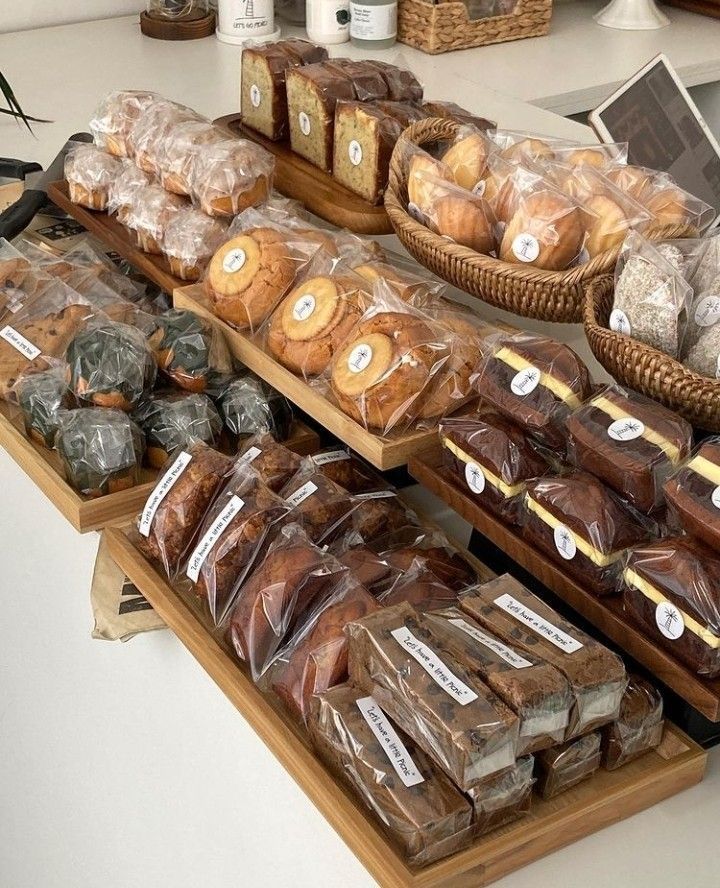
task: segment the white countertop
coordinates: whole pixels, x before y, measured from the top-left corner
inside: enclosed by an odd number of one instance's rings
[[[189,654],[167,631],[140,637],[124,645],[92,641],[88,593],[98,536],[76,534],[4,452],[0,451],[0,531],[4,555],[0,586],[3,601],[0,640],[0,881],[4,888],[210,888],[293,884],[297,888],[370,888],[370,877]],[[0,64],[28,113],[54,118],[55,124],[37,126],[35,139],[4,117],[0,118],[0,153],[48,163],[70,133],[84,128],[98,99],[111,88],[148,86],[214,117],[236,109],[239,50],[209,39],[192,43],[164,43],[140,37],[135,17],[0,36]],[[644,813],[575,844],[497,883],[502,888],[603,888],[612,885],[651,888],[715,884],[717,868],[712,854],[720,811],[720,751],[714,751],[705,783]],[[472,56],[478,67],[460,65],[463,77],[449,72],[462,56],[429,57],[400,47],[383,58],[403,56],[424,81],[429,96],[452,99],[505,125],[588,139],[586,128],[483,87],[483,49]],[[579,327],[552,329],[568,341],[582,341]],[[525,69],[529,81],[544,73]],[[505,44],[503,53],[521,45]]]

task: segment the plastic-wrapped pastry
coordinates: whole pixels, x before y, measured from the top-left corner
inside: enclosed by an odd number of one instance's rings
[[[311,464],[307,464],[281,489],[280,494],[292,508],[288,520],[299,523],[313,542],[328,541],[341,533],[341,522],[347,517],[350,510],[349,495],[345,490],[333,482]]]
[[[168,133],[173,127],[183,122],[202,120],[193,110],[168,100],[160,98],[147,105],[142,111],[129,130],[126,142],[128,156],[133,158],[137,166],[145,172],[155,176],[159,174],[159,157]]]
[[[454,548],[440,531],[423,529],[413,525],[388,534],[373,541],[372,547],[392,568],[402,573],[411,571],[416,567],[423,568],[435,575],[442,584],[456,592],[466,588],[478,580],[477,574],[473,566],[465,559],[460,551]]]
[[[298,472],[302,464],[302,458],[297,454],[277,441],[269,431],[264,431],[248,437],[239,445],[239,460],[251,465],[253,469],[261,478],[267,487],[278,494]]]
[[[445,772],[461,788],[468,791],[487,777],[515,763],[519,724],[517,717],[492,691],[456,660],[443,644],[424,624],[421,617],[406,603],[390,608],[385,608],[346,627],[349,638],[349,671],[352,682],[374,697],[382,708]]]
[[[79,144],[69,150],[65,160],[65,177],[68,182],[70,201],[92,210],[104,211],[107,207],[110,187],[112,182],[120,173],[122,169],[120,161],[115,157],[91,144]]]
[[[537,780],[536,789],[544,800],[553,798],[592,776],[599,768],[601,759],[600,748],[601,737],[599,732],[594,732],[569,741],[559,746],[540,752],[536,757],[536,774]]]
[[[118,157],[132,156],[127,140],[130,130],[141,113],[158,98],[154,93],[145,91],[122,90],[109,93],[98,106],[90,123],[90,130],[98,147]]]
[[[283,395],[253,374],[246,372],[229,382],[218,399],[218,404],[226,429],[234,441],[256,434],[267,432],[277,441],[284,441],[290,436],[293,419],[293,410],[291,404]]]
[[[308,728],[315,747],[334,774],[349,785],[381,822],[386,830],[399,845],[410,865],[425,865],[465,847],[473,835],[471,826],[472,810],[468,802],[441,770],[434,767],[422,751],[394,725],[375,700],[351,685],[345,684],[330,689],[317,696],[313,702]]]
[[[428,116],[452,120],[462,125],[470,125],[484,131],[494,126],[494,123],[486,119],[475,115],[467,111],[455,103],[447,101],[427,101],[423,103],[422,107]]]
[[[388,488],[387,482],[379,473],[346,448],[330,447],[312,455],[308,458],[319,471],[336,484],[352,494],[359,494]]]
[[[716,212],[711,206],[680,187],[669,173],[665,172],[652,171],[651,177],[637,199],[642,203],[652,215],[656,226],[678,225],[691,226],[701,233],[710,224]]]
[[[643,678],[631,674],[628,686],[622,700],[618,720],[602,730],[602,766],[608,770],[613,770],[630,762],[659,745],[663,735],[663,700],[656,688]]]
[[[122,411],[95,408],[64,411],[59,415],[55,446],[62,461],[67,479],[74,488],[85,496],[95,498],[125,490],[139,484],[144,443],[140,430]]]
[[[720,370],[720,262],[717,262],[715,275],[703,290],[698,290],[696,283],[695,298],[689,316],[688,328],[681,355],[682,363],[690,370],[713,379],[719,378]]]
[[[566,423],[569,436],[569,457],[575,465],[595,475],[642,512],[650,512],[664,504],[662,485],[674,469],[689,454],[692,443],[692,427],[675,413],[644,397],[614,385],[602,390],[569,416]]]
[[[153,181],[151,176],[137,167],[131,161],[124,161],[120,172],[112,181],[109,186],[108,194],[107,211],[116,214],[118,221],[125,226],[131,217],[132,209],[136,204],[137,195],[150,185]]]
[[[514,765],[497,774],[487,778],[468,793],[474,812],[474,837],[482,836],[524,816],[530,811],[532,786],[535,782],[533,777],[534,759],[531,754],[518,759]]]
[[[432,209],[438,190],[438,183],[450,183],[454,182],[452,170],[445,164],[417,146],[402,139],[398,141],[406,157],[407,171],[408,213],[418,221],[424,223],[426,213]]]
[[[246,209],[262,203],[271,193],[274,168],[274,157],[257,144],[242,139],[228,139],[204,145],[202,150],[194,154],[188,181],[191,196],[195,204],[210,216],[232,217]]]
[[[625,610],[654,642],[665,649],[699,675],[710,678],[720,675],[720,560],[715,552],[688,536],[662,539],[634,549],[628,557],[623,575],[624,586],[623,597]]]
[[[175,392],[168,393],[156,393],[141,402],[133,414],[133,418],[145,434],[147,443],[147,461],[153,468],[160,469],[178,448],[186,448],[195,440],[200,440],[211,446],[216,445],[222,426],[222,422],[212,402],[206,395]]]
[[[429,172],[425,173],[421,170],[416,170],[415,175],[418,182],[424,181],[432,191],[432,196],[423,207],[423,222],[434,232],[474,251],[483,254],[493,253],[496,247],[497,220],[489,203],[481,194],[474,193],[452,182],[446,182]]]
[[[482,178],[485,170],[488,155],[497,149],[493,142],[479,129],[470,126],[460,128],[452,144],[444,152],[441,159],[449,168],[457,185],[465,189],[472,191]]]
[[[157,164],[160,181],[164,188],[173,193],[185,196],[190,196],[190,176],[197,154],[213,143],[227,139],[222,131],[205,119],[181,121],[169,129],[158,151]]]
[[[61,367],[37,373],[31,373],[21,377],[16,384],[15,391],[19,408],[22,412],[25,429],[30,438],[40,445],[50,448],[54,446],[61,410],[74,406]]]
[[[208,216],[201,211],[191,208],[186,208],[171,216],[166,225],[162,240],[162,249],[169,262],[171,273],[185,281],[198,281],[211,258],[226,238],[226,227],[223,221]]]
[[[163,250],[162,246],[166,229],[174,215],[186,208],[186,203],[179,196],[171,194],[158,185],[150,185],[142,190],[138,189],[130,194],[131,203],[124,217],[123,223],[135,233],[139,247],[146,253],[161,255]]]
[[[421,560],[417,559],[412,562],[409,568],[389,584],[388,588],[377,594],[378,601],[384,606],[391,607],[401,603],[407,603],[420,612],[431,611],[444,607],[449,607],[457,602],[457,592],[445,585]]]
[[[664,485],[664,493],[669,510],[675,521],[688,533],[704,541],[707,545],[716,550],[720,549],[720,437],[715,436],[706,439],[691,456]]]
[[[160,371],[179,387],[192,392],[203,392],[207,388],[211,370],[229,367],[230,361],[225,344],[208,321],[190,311],[178,309],[171,309],[155,318],[157,329],[150,337],[149,343],[154,353]]]

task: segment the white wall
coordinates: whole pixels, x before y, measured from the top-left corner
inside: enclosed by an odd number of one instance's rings
[[[0,33],[80,21],[98,19],[135,13],[143,8],[145,0],[19,0],[0,0]]]

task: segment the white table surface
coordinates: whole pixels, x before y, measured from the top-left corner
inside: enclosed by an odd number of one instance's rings
[[[3,542],[2,615],[0,622],[0,885],[5,888],[212,888],[293,884],[297,888],[368,888],[373,881],[203,671],[168,632],[151,633],[123,645],[92,641],[88,593],[98,536],[78,536],[4,452],[0,451],[0,538]],[[0,154],[48,162],[71,132],[84,128],[99,97],[112,88],[148,86],[214,117],[236,109],[239,51],[210,39],[182,45],[142,39],[133,18],[0,36],[0,64],[29,113],[54,118],[55,124],[37,126],[35,139],[7,119],[0,119]],[[656,888],[717,884],[717,867],[712,854],[720,811],[720,752],[713,752],[704,784],[532,865],[497,884],[503,888],[606,888],[610,885]],[[506,125],[588,139],[587,129],[472,83],[466,77],[481,77],[480,49],[461,77],[450,74],[444,61],[400,48],[409,65],[424,79],[428,96],[453,99]],[[437,503],[434,511],[461,536],[468,530]],[[581,342],[579,327],[552,328],[567,341]],[[428,508],[431,495],[412,489]]]

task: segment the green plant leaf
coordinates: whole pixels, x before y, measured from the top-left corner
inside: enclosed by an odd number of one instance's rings
[[[0,88],[8,104],[11,111],[15,117],[20,117],[30,133],[32,133],[32,128],[28,119],[21,107],[9,83],[0,71]]]

